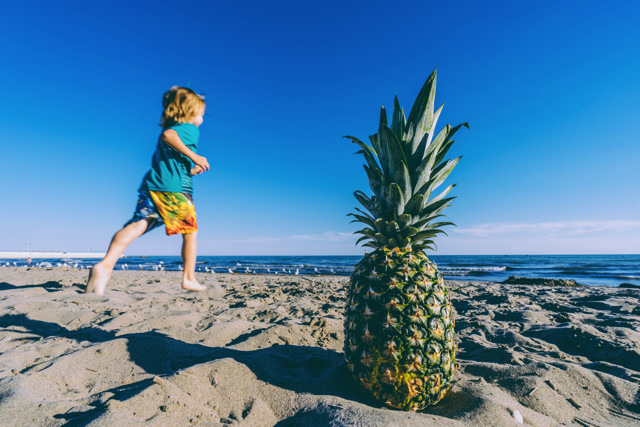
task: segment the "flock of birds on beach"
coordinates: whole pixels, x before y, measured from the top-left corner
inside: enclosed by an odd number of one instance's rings
[[[308,268],[303,270],[294,267],[290,268],[273,268],[269,267],[259,268],[252,268],[239,264],[235,267],[197,267],[196,272],[212,273],[226,273],[283,275],[293,275],[310,274],[325,275],[348,274],[349,272],[336,271],[334,268],[330,267],[320,270],[316,266],[312,269]],[[29,261],[22,263],[14,261],[0,264],[1,267],[45,268],[64,267],[69,267],[82,270],[91,268],[94,265],[82,264],[75,262],[50,262],[44,261],[33,263]],[[156,264],[139,264],[136,266],[129,266],[127,263],[117,264],[115,270],[129,270],[133,269],[159,271],[164,271],[168,268],[162,260]],[[179,264],[176,269],[183,272],[183,266]]]

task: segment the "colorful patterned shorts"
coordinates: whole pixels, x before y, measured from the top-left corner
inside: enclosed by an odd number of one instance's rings
[[[192,233],[197,231],[197,227],[195,207],[190,194],[184,193],[148,191],[142,191],[139,195],[136,209],[133,218],[125,224],[125,226],[144,219],[148,222],[146,233],[160,226],[164,223],[167,235],[182,234]]]

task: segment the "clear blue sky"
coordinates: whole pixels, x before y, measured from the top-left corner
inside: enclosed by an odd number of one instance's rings
[[[633,1],[407,1],[403,2],[207,1],[98,1],[6,1],[0,18],[1,92],[0,134],[3,140],[0,162],[3,208],[0,212],[0,250],[63,250],[68,251],[105,250],[111,237],[133,213],[140,181],[149,166],[159,131],[162,93],[172,85],[184,85],[206,95],[208,106],[198,151],[210,159],[212,171],[194,178],[200,254],[361,254],[351,233],[357,229],[345,215],[358,205],[352,194],[355,189],[369,191],[357,148],[341,137],[348,134],[364,139],[376,130],[380,104],[391,108],[396,93],[407,113],[425,78],[438,67],[437,104],[446,103],[438,127],[468,121],[472,129],[459,131],[451,156],[465,156],[448,179],[458,197],[447,218],[458,225],[437,241],[440,254],[640,253],[640,3]],[[157,230],[131,245],[128,254],[179,254],[180,240]]]

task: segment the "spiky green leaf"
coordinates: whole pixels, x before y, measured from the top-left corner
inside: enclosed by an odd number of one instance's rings
[[[390,180],[400,185],[403,190],[409,185],[408,179],[410,181],[408,170],[406,170],[407,160],[402,146],[393,132],[388,126],[382,126],[379,130],[378,135],[381,147],[386,147],[388,155],[388,168],[386,169],[390,171]]]
[[[401,230],[401,235],[404,237],[411,237],[418,233],[420,231],[418,228],[411,226],[407,226]]]
[[[400,232],[400,228],[396,221],[390,221],[387,223],[386,232],[386,233],[391,234],[398,233]]]
[[[411,164],[413,169],[417,168],[422,162],[426,156],[428,147],[431,145],[435,132],[436,124],[444,106],[444,104],[434,113],[430,129],[427,133],[424,134],[422,138],[415,151],[411,155]]]
[[[391,129],[395,134],[399,140],[402,140],[404,136],[404,131],[406,124],[406,119],[403,111],[399,103],[397,96],[395,96],[394,103],[394,109],[392,117]]]
[[[372,199],[366,196],[362,191],[358,190],[354,192],[354,195],[359,202],[361,203],[364,208],[370,212],[376,217],[374,207],[372,201]]]
[[[380,243],[384,245],[387,245],[388,243],[388,238],[384,235],[381,233],[376,233],[375,235],[375,239]]]
[[[431,222],[435,219],[440,217],[444,217],[446,215],[439,214],[435,214],[437,215],[426,215],[424,216],[419,220],[412,225],[420,230],[428,228]]]
[[[432,170],[427,181],[419,188],[414,192],[417,194],[422,194],[425,198],[425,200],[428,200],[433,190],[437,188],[446,178],[462,157],[451,160],[445,163],[442,163]],[[425,175],[426,177],[426,170]]]
[[[431,177],[433,171],[433,167],[435,163],[436,156],[429,154],[422,162],[417,168],[415,173],[416,177],[414,181],[414,194],[424,194],[428,186],[426,185]]]
[[[434,171],[435,175],[431,177],[429,181],[430,183],[428,192],[425,192],[425,195],[429,196],[431,192],[442,184],[446,178],[457,164],[460,161],[461,157],[450,160],[444,164],[444,166],[437,171]]]
[[[443,199],[457,184],[451,184],[436,197],[431,199],[425,206],[425,208]]]
[[[384,106],[381,106],[380,117],[379,124],[379,128],[386,126],[388,126],[387,115],[386,110]]]
[[[421,230],[428,228],[431,220],[432,222],[434,216],[435,217],[441,216],[440,214],[443,210],[449,206],[449,204],[445,204],[433,212],[436,215],[426,215],[424,216],[425,220],[419,222],[423,223],[419,228],[417,223],[413,225]],[[426,219],[430,217],[433,218],[431,219]]]
[[[433,109],[435,97],[435,92],[437,76],[437,69],[435,69],[424,84],[413,105],[407,120],[407,140],[411,142],[411,153],[415,152],[424,134],[430,130],[430,126],[433,116]]]
[[[459,129],[463,126],[469,128],[467,121],[454,127],[447,125],[445,126],[434,140],[432,144],[429,145],[427,152],[427,154],[431,152],[439,152],[441,145],[452,139]]]
[[[388,204],[387,208],[393,211],[395,215],[400,215],[404,213],[404,206],[405,204],[404,199],[403,192],[399,185],[395,183],[392,183],[387,187],[386,192],[383,188],[383,194]]]
[[[379,195],[381,194],[384,183],[384,174],[378,169],[372,169],[366,165],[363,165],[364,168],[369,180],[369,185],[374,194]]]
[[[372,229],[367,227],[365,228],[364,228],[353,233],[356,234],[360,234],[374,238],[375,238],[376,231]]]
[[[362,215],[352,213],[348,215],[355,217],[355,219],[351,221],[351,223],[355,222],[359,222],[374,228],[374,221],[369,218]]]
[[[432,238],[438,236],[436,235],[444,233],[443,231],[439,230],[428,230],[426,231],[422,231],[413,236],[413,241],[418,242],[420,242],[426,239]]]
[[[423,231],[437,229],[441,229],[441,227],[448,226],[455,226],[457,225],[451,222],[437,222],[439,223],[435,223],[429,224],[429,226],[423,228]],[[448,234],[443,231],[441,231],[445,234]]]
[[[376,218],[372,217],[370,213],[363,210],[357,207],[355,207],[356,212],[357,211],[364,216],[373,221],[375,221]]]
[[[372,237],[366,235],[361,237],[356,241],[356,245],[357,245],[363,241],[372,240]],[[373,240],[375,240],[374,238]]]
[[[406,213],[402,214],[403,215],[398,216],[397,221],[400,226],[403,227],[411,223],[412,216],[410,214]]]
[[[445,205],[446,205],[450,202],[456,198],[454,197],[448,197],[450,198],[446,198],[439,200],[435,201],[431,201],[426,204],[423,210],[423,213],[433,213]]]
[[[343,137],[352,141],[351,142],[356,144],[362,149],[355,154],[363,153],[369,167],[374,168],[379,168],[378,164],[376,160],[377,154],[374,148],[363,142],[357,138],[348,135]]]
[[[424,204],[425,198],[423,194],[417,193],[408,202],[405,207],[405,212],[413,216],[421,214]]]

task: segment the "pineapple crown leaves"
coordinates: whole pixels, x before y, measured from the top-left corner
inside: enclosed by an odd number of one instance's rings
[[[461,127],[470,128],[466,122],[454,127],[447,125],[436,135],[435,127],[444,105],[434,111],[435,94],[437,70],[434,70],[423,86],[414,103],[407,120],[396,95],[394,102],[394,109],[390,126],[387,121],[387,114],[383,105],[380,114],[380,121],[377,133],[369,137],[370,145],[352,136],[344,136],[360,147],[358,154],[362,154],[366,162],[364,166],[373,195],[368,196],[360,190],[353,193],[365,210],[356,208],[357,213],[350,213],[354,218],[353,222],[359,222],[367,226],[355,233],[362,235],[357,243],[365,242],[364,246],[375,248],[386,246],[411,246],[416,249],[435,249],[435,243],[431,239],[439,234],[446,234],[440,227],[456,224],[449,222],[432,223],[450,203],[456,197],[445,197],[457,184],[452,184],[435,197],[431,198],[432,192],[443,183],[462,157],[444,160],[454,141],[453,137]]]

